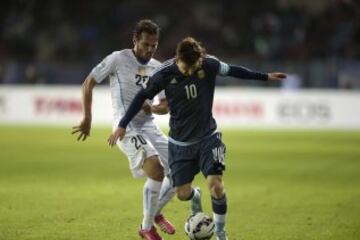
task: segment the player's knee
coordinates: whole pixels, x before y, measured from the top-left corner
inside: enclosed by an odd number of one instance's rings
[[[160,163],[160,162],[157,156],[153,156],[145,160],[144,164],[143,169],[148,177],[154,180],[158,181],[162,181],[164,177],[164,170]]]
[[[177,198],[182,201],[184,201],[188,200],[188,199],[191,194],[191,188],[189,189],[185,188],[187,189],[183,188],[177,188],[176,191]]]
[[[224,194],[224,187],[222,183],[223,182],[216,182],[212,184],[211,183],[210,188],[211,196],[217,199],[222,198]]]
[[[163,177],[164,175],[162,173],[158,172],[154,172],[153,174],[149,174],[149,175],[148,177],[156,181],[161,181],[159,182],[163,181]]]
[[[163,181],[164,176],[163,169],[160,167],[155,167],[148,173],[148,177],[152,178],[154,180],[159,181]]]

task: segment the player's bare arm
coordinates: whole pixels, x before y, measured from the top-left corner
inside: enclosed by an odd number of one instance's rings
[[[85,80],[83,84],[81,89],[82,93],[83,113],[83,118],[80,123],[79,125],[73,127],[72,135],[73,134],[79,133],[77,140],[79,141],[80,140],[84,141],[90,134],[92,118],[92,110],[91,112],[92,104],[92,94],[93,90],[96,85],[96,83],[94,79],[89,75]]]
[[[154,105],[153,105],[147,101],[146,100],[142,107],[142,110],[148,114],[152,114],[152,113],[156,114],[161,115],[167,114],[169,112],[168,105],[166,98],[162,99],[160,99],[158,104]]]
[[[119,138],[120,142],[124,137],[126,132],[126,129],[121,127],[117,127],[115,131],[109,136],[108,141],[109,146],[113,147],[116,143]]]
[[[159,100],[159,104],[155,105],[152,105],[151,108],[151,112],[159,115],[163,115],[168,113],[169,112],[168,103],[166,99],[167,98],[164,98]]]
[[[151,113],[152,115],[152,109],[151,111],[152,106],[151,105],[153,104],[149,103],[151,102],[145,101],[142,107],[142,109],[145,113],[150,115]]]

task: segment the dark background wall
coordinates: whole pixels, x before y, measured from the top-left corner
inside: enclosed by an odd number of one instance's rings
[[[208,52],[222,59],[265,71],[276,70],[286,71],[294,76],[294,85],[290,81],[289,86],[311,87],[332,88],[360,88],[360,4],[350,0],[307,1],[299,0],[262,0],[184,1],[177,0],[171,1],[160,0],[154,1],[137,0],[125,1],[91,1],[17,0],[0,2],[0,83],[11,84],[37,84],[41,83],[54,84],[79,84],[95,64],[112,51],[132,47],[132,30],[138,19],[149,18],[160,24],[162,30],[159,48],[155,57],[162,61],[173,56],[176,44],[181,38],[190,35],[202,41]],[[232,79],[220,79],[218,84],[227,85],[240,84]],[[259,83],[249,82],[241,84],[259,87]]]

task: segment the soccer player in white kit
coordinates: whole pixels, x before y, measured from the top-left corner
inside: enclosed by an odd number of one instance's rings
[[[151,113],[163,114],[168,112],[167,103],[164,93],[159,93],[159,105],[154,105],[150,102],[146,103],[143,108],[131,122],[129,126],[129,130],[123,140],[117,142],[118,147],[127,155],[129,162],[130,169],[134,177],[146,176],[147,178],[143,190],[143,218],[139,233],[142,238],[149,240],[162,240],[153,224],[154,222],[159,226],[161,230],[169,234],[175,234],[175,229],[169,221],[167,221],[161,213],[161,210],[170,200],[174,196],[175,192],[169,177],[167,177],[169,169],[168,164],[168,139],[153,122],[153,117]],[[93,69],[84,82],[82,88],[82,99],[84,107],[84,115],[80,125],[73,127],[73,133],[79,133],[78,140],[84,140],[89,136],[91,127],[91,116],[92,92],[97,83],[102,82],[105,78],[109,77],[113,111],[113,129],[115,129],[119,121],[125,113],[134,97],[141,88],[145,88],[152,71],[162,64],[152,57],[157,48],[160,28],[150,20],[142,20],[137,23],[133,35],[134,48],[116,51],[109,55]]]

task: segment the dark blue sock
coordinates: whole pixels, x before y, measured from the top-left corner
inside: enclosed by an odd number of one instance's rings
[[[225,193],[224,196],[222,198],[218,199],[216,199],[212,197],[212,205],[214,217],[215,229],[216,232],[220,232],[224,231],[226,219],[227,205],[227,199]]]
[[[224,215],[226,214],[227,210],[227,199],[225,193],[222,198],[216,199],[213,197],[211,197],[212,205],[213,212],[217,214]]]

